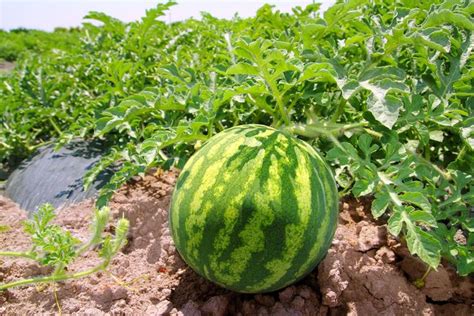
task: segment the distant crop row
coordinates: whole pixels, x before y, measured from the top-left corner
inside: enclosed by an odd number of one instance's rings
[[[410,250],[435,269],[443,256],[455,265],[459,273],[465,275],[474,272],[474,192],[474,115],[473,67],[474,29],[474,4],[469,1],[369,1],[356,0],[337,3],[323,14],[317,13],[318,5],[294,9],[292,14],[278,12],[267,5],[262,7],[253,18],[224,21],[203,13],[202,19],[167,24],[158,20],[173,3],[169,2],[147,12],[140,21],[127,24],[101,13],[92,12],[86,18],[102,22],[101,26],[87,24],[60,44],[50,40],[47,47],[38,52],[31,50],[19,57],[15,72],[0,78],[0,155],[2,164],[9,164],[28,155],[44,142],[63,144],[76,137],[105,139],[112,146],[109,152],[87,177],[88,184],[104,168],[119,161],[121,167],[102,191],[97,204],[104,206],[114,190],[133,176],[144,172],[151,167],[182,166],[199,145],[211,136],[234,125],[257,123],[289,130],[312,144],[331,163],[342,194],[373,195],[372,214],[387,219],[389,231],[405,239]]]
[[[42,31],[25,29],[19,28],[21,29],[15,29],[8,32],[0,30],[0,61],[3,60],[13,62],[32,53],[36,54],[49,52],[52,48],[63,49],[69,49],[73,46],[80,45],[79,38],[80,29],[66,29],[58,28],[52,33]]]

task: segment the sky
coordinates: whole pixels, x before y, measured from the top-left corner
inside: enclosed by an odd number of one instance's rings
[[[65,27],[80,26],[83,21],[83,17],[90,11],[100,11],[126,22],[137,20],[144,15],[146,8],[155,7],[157,3],[164,2],[156,0],[112,0],[0,0],[0,29],[8,30],[21,27],[51,31],[56,27]],[[279,10],[289,12],[293,6],[304,6],[313,2],[313,0],[208,0],[177,0],[178,4],[172,8],[164,19],[169,22],[185,19],[192,16],[198,18],[201,11],[208,12],[217,17],[224,18],[232,18],[237,11],[240,17],[253,16],[258,8],[267,3],[274,5]],[[326,8],[336,0],[315,0],[322,3],[322,9]]]

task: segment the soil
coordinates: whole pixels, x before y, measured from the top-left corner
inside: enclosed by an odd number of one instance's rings
[[[151,174],[136,178],[117,192],[110,203],[113,219],[124,216],[130,220],[129,244],[113,259],[108,272],[102,272],[87,278],[60,283],[56,285],[28,286],[9,290],[0,295],[0,315],[33,314],[50,314],[54,313],[92,315],[144,314],[153,315],[400,315],[474,315],[474,279],[457,277],[453,268],[445,263],[426,277],[424,288],[418,289],[412,283],[426,272],[426,266],[418,259],[410,255],[405,245],[387,233],[385,222],[374,220],[370,214],[371,200],[347,198],[340,202],[339,223],[332,246],[325,258],[313,272],[301,281],[277,292],[257,295],[239,294],[221,288],[203,279],[186,266],[175,249],[168,228],[168,206],[177,175],[176,171]],[[12,229],[0,234],[0,249],[19,250],[29,249],[29,240],[22,230],[22,221],[26,219],[26,213],[10,200],[0,196],[0,225],[8,225]],[[86,239],[94,201],[88,200],[61,210],[55,221],[70,230],[77,238]],[[0,270],[0,282],[7,282],[23,277],[30,277],[48,273],[47,269],[22,259],[3,258]],[[92,251],[86,254],[70,267],[70,272],[90,268],[99,260]]]

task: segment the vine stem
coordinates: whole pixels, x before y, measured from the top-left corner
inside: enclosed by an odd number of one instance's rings
[[[410,150],[408,151],[418,159],[424,163],[430,166],[439,174],[445,179],[449,181],[452,180],[452,176],[447,172],[444,171],[439,167],[435,164],[428,160],[424,157],[416,153],[415,151]],[[439,204],[439,206],[445,205],[444,204],[444,203]]]
[[[54,296],[55,302],[58,309],[58,314],[61,316],[62,314],[62,310],[59,300],[57,291],[57,287],[55,283],[53,294],[54,294]]]
[[[21,257],[34,260],[36,259],[34,255],[30,253],[23,252],[5,251],[0,251],[0,256],[18,257]]]
[[[368,133],[368,134],[377,138],[382,138],[383,134],[375,131],[368,128],[364,128],[364,131]]]
[[[426,271],[421,278],[417,279],[413,282],[416,287],[419,288],[423,288],[425,285],[425,280],[427,276],[428,276],[432,269],[431,267],[428,267]]]
[[[315,138],[321,135],[325,135],[331,137],[339,135],[347,131],[355,129],[360,129],[366,127],[368,123],[366,122],[362,122],[358,123],[349,124],[341,125],[343,124],[323,123],[317,123],[305,125],[306,124],[295,124],[290,126],[285,129],[297,135],[313,138]]]
[[[267,83],[272,93],[277,104],[278,111],[280,112],[281,118],[284,122],[285,124],[289,124],[290,120],[287,112],[286,112],[281,93],[280,92],[277,86],[270,80],[269,81],[270,74],[266,68],[263,68],[263,77]]]
[[[271,75],[266,66],[264,60],[258,56],[253,55],[255,62],[261,71],[260,70],[260,75],[266,83],[276,102],[277,111],[280,113],[281,118],[286,126],[290,124],[290,120],[288,112],[286,110],[283,100],[283,96],[277,85],[275,83],[271,78]],[[275,120],[273,124],[278,124],[279,120]],[[278,126],[273,125],[277,128]]]
[[[56,132],[61,136],[63,135],[63,133],[52,117],[49,117],[48,119],[51,124]]]
[[[66,280],[71,279],[78,279],[103,270],[108,266],[110,260],[107,259],[97,266],[91,269],[76,273],[70,274],[65,274],[53,275],[44,277],[40,277],[25,279],[20,280],[0,285],[0,291],[2,291],[13,287],[32,284],[50,282],[57,282]]]
[[[28,150],[32,151],[35,150],[40,147],[48,145],[54,143],[52,142],[54,141],[51,140],[47,141],[41,142],[35,145],[28,146]]]
[[[331,120],[332,123],[336,123],[340,117],[344,112],[344,109],[347,102],[347,100],[343,98],[341,98],[341,100],[337,107],[336,111],[332,117]]]

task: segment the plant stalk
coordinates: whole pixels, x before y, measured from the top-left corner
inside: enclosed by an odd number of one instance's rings
[[[40,277],[25,279],[20,280],[1,285],[0,286],[0,292],[10,288],[19,286],[39,283],[52,282],[56,282],[63,281],[69,279],[78,279],[100,271],[105,269],[108,265],[111,260],[107,259],[97,266],[91,269],[76,273],[70,274],[65,274],[53,275],[44,277]]]
[[[347,100],[343,98],[341,98],[341,100],[337,107],[336,111],[332,117],[331,120],[332,123],[336,123],[340,117],[344,112],[344,109],[347,102]]]
[[[318,123],[306,125],[304,124],[295,124],[291,126],[287,127],[287,130],[295,134],[302,136],[313,138],[323,135],[330,137],[337,136],[345,132],[350,130],[364,128],[368,124],[365,122],[356,123],[343,125],[336,124]]]
[[[5,251],[0,251],[0,256],[18,257],[20,257],[34,260],[36,259],[34,255],[30,253],[23,252]]]

